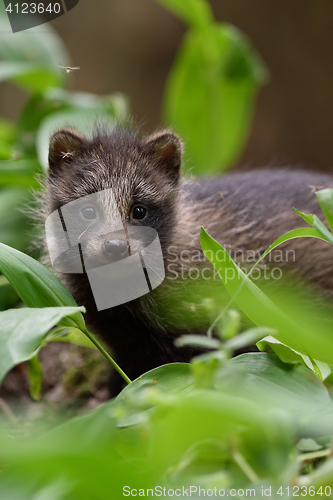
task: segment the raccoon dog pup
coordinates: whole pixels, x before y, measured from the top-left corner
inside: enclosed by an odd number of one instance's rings
[[[96,206],[85,206],[80,209],[80,217],[89,221],[89,236],[87,240],[86,259],[93,258],[100,266],[107,265],[118,254],[138,252],[141,247],[128,249],[128,234],[138,228],[152,228],[157,231],[163,255],[165,278],[162,284],[143,296],[108,309],[98,311],[86,272],[57,273],[79,305],[87,307],[86,319],[88,328],[107,343],[116,361],[131,379],[159,365],[177,361],[187,362],[199,351],[193,348],[176,348],[174,339],[181,334],[204,329],[187,325],[176,315],[169,297],[186,296],[189,279],[184,280],[184,270],[211,268],[208,261],[204,259],[199,240],[200,226],[204,227],[210,235],[231,251],[236,249],[246,256],[251,252],[262,253],[274,240],[289,230],[305,225],[292,208],[296,207],[301,211],[320,214],[319,206],[309,186],[333,187],[333,176],[292,169],[272,170],[265,169],[242,173],[233,173],[214,179],[180,179],[180,171],[183,146],[179,137],[169,130],[160,130],[143,138],[138,132],[117,128],[111,133],[99,132],[90,140],[71,129],[58,130],[51,139],[49,150],[49,168],[43,196],[43,211],[45,218],[67,204],[102,191],[111,190],[120,216],[124,232],[122,236],[115,239],[111,235],[112,216],[109,206],[100,198]],[[286,243],[283,248],[292,248],[296,257],[291,262],[282,257],[279,266],[291,269],[314,283],[323,291],[332,290],[332,273],[327,273],[327,268],[333,269],[333,258],[330,245],[311,237]],[[123,385],[120,377],[115,373],[112,388],[113,395],[117,394]]]

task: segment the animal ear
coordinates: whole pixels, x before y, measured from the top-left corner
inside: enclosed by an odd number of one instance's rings
[[[179,177],[181,164],[181,159],[183,148],[182,142],[176,134],[168,130],[163,130],[149,136],[145,140],[145,144],[144,148],[147,155],[153,158],[164,171],[173,181],[177,181]]]
[[[49,168],[51,173],[55,173],[63,164],[67,164],[75,160],[75,157],[79,155],[87,142],[86,138],[81,135],[76,131],[71,129],[63,129],[56,132],[51,138],[49,148],[49,154],[48,158],[49,162]]]

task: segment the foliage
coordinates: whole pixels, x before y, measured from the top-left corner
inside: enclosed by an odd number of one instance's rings
[[[250,42],[240,31],[230,24],[222,24],[214,22],[213,15],[207,2],[200,0],[181,1],[169,0],[157,0],[179,15],[189,27],[168,78],[164,100],[164,118],[167,123],[172,125],[185,141],[186,145],[185,154],[186,167],[194,174],[214,173],[231,167],[240,154],[249,130],[256,95],[260,86],[267,81],[267,72],[259,56],[251,46]]]
[[[64,124],[69,123],[91,133],[96,121],[107,121],[111,123],[115,120],[123,121],[127,110],[127,100],[119,94],[102,97],[80,92],[69,92],[64,89],[69,77],[59,66],[69,64],[69,56],[61,40],[48,24],[43,25],[43,31],[33,28],[14,35],[10,32],[10,28],[3,3],[0,3],[0,81],[8,81],[23,89],[27,94],[26,103],[15,125],[4,119],[0,119],[0,207],[2,215],[0,226],[1,241],[19,249],[25,249],[31,237],[31,228],[27,225],[29,219],[18,211],[24,203],[32,202],[31,188],[38,188],[36,174],[41,173],[47,164],[47,147],[50,134]]]
[[[151,488],[157,497],[169,495],[199,497],[199,488],[204,488],[208,496],[247,496],[264,497],[301,496],[330,497],[333,486],[333,464],[331,446],[333,429],[330,367],[333,363],[331,308],[322,305],[318,316],[315,302],[297,303],[291,288],[282,301],[278,295],[267,295],[251,281],[251,271],[245,276],[224,249],[202,229],[201,242],[203,250],[217,270],[231,299],[209,330],[207,336],[184,336],[177,340],[180,345],[199,345],[209,351],[187,364],[170,364],[152,370],[129,384],[117,398],[90,412],[44,432],[31,426],[24,435],[19,425],[3,423],[0,433],[0,498],[61,500],[122,498],[126,496],[152,496]],[[38,400],[41,390],[41,371],[37,354],[44,343],[60,340],[95,346],[115,365],[112,359],[86,329],[83,313],[63,285],[48,269],[22,252],[36,235],[19,209],[32,199],[31,188],[38,189],[36,178],[47,164],[47,144],[50,133],[65,123],[71,123],[83,131],[90,131],[96,119],[111,122],[124,119],[127,107],[125,98],[119,95],[100,97],[65,90],[67,77],[57,65],[69,65],[69,56],[57,35],[45,24],[42,41],[34,29],[12,36],[6,34],[4,8],[0,3],[0,79],[9,81],[27,91],[27,102],[15,125],[0,119],[0,310],[0,379],[17,363],[28,360],[32,395]],[[239,154],[248,129],[255,95],[265,76],[263,65],[247,40],[233,26],[215,24],[208,2],[202,0],[158,0],[188,23],[189,28],[166,86],[164,114],[168,123],[176,127],[188,143],[187,164],[201,173],[229,167]],[[296,229],[276,240],[261,258],[285,241],[298,237],[316,237],[333,244],[333,235],[315,216],[300,214],[312,227]],[[333,224],[333,190],[325,190],[315,193],[332,230]],[[233,352],[257,341],[261,350],[272,348],[273,352],[252,352],[231,358]],[[240,316],[231,304],[236,304],[254,325],[245,330]]]

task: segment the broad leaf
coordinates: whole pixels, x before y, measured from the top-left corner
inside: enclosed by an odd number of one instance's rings
[[[67,317],[79,314],[79,311],[84,311],[84,308],[74,307],[54,307],[40,309],[36,308],[30,309],[11,309],[0,313],[0,383],[8,371],[17,364],[32,358],[41,346],[43,339],[51,328],[62,321]]]
[[[7,81],[9,80],[29,90],[40,91],[44,90],[47,87],[53,87],[61,84],[63,80],[63,76],[59,73],[59,69],[55,67],[49,69],[33,62],[0,61],[0,82]]]
[[[174,472],[175,464],[179,464],[179,469],[186,468],[188,461],[184,461],[184,455],[192,450],[198,444],[220,442],[220,449],[224,449],[228,459],[226,463],[220,462],[220,470],[230,471],[230,464],[234,473],[227,476],[234,484],[248,484],[245,477],[234,472],[235,464],[232,464],[234,455],[233,450],[239,449],[242,456],[249,457],[250,466],[254,473],[251,477],[272,478],[273,473],[280,474],[285,470],[290,459],[290,420],[288,416],[277,425],[277,420],[272,413],[269,417],[255,401],[232,394],[228,394],[216,391],[203,389],[193,391],[171,402],[165,409],[154,414],[153,425],[151,429],[151,440],[150,455],[155,468],[162,473],[170,469]],[[202,466],[191,479],[195,480],[199,473],[204,474]],[[214,480],[216,476],[212,475],[209,482],[214,488],[216,484]],[[206,457],[205,465],[209,467],[209,457]]]
[[[194,173],[201,174],[214,173],[230,167],[240,153],[248,133],[254,102],[259,86],[265,81],[266,73],[259,57],[239,31],[229,25],[212,24],[199,31],[191,31],[186,35],[168,79],[164,97],[164,121],[173,126],[186,142],[185,157],[186,166]]]
[[[274,335],[277,339],[297,351],[329,364],[333,364],[333,352],[332,315],[330,310],[321,310],[319,316],[314,306],[310,309],[309,305],[298,304],[293,297],[293,290],[290,291],[290,300],[285,302],[283,311],[276,304],[253,283],[235,263],[224,248],[206,233],[202,227],[200,235],[201,244],[205,255],[212,262],[229,294],[247,316],[256,324],[278,330],[278,334]]]
[[[59,307],[66,306],[77,307],[75,300],[56,276],[44,266],[32,258],[19,251],[0,243],[0,271],[8,280],[22,301],[29,307]],[[78,312],[70,318],[65,318],[61,321],[61,325],[70,326],[77,326],[80,330],[85,330],[85,326],[82,314]]]
[[[316,374],[321,381],[325,380],[331,373],[330,367],[325,363],[318,361],[314,360],[303,354],[278,341],[278,340],[271,336],[267,336],[260,341],[256,344],[259,350],[264,351],[270,348],[274,351],[283,362],[288,363],[297,364],[301,364],[306,366]]]
[[[35,177],[35,173],[39,168],[38,162],[34,159],[18,159],[14,160],[0,161],[0,185],[7,185],[22,186],[32,188],[38,188],[39,184]]]
[[[185,363],[171,363],[154,369],[144,374],[132,382],[117,396],[116,401],[119,402],[119,411],[115,410],[115,416],[118,416],[118,427],[124,427],[129,426],[143,421],[147,417],[146,412],[149,411],[158,404],[168,404],[169,398],[175,395],[186,393],[194,387],[190,365]]]
[[[205,0],[156,0],[161,4],[170,10],[175,14],[179,16],[183,21],[193,28],[199,29],[207,26],[213,22],[213,15],[209,3]]]
[[[30,240],[30,237],[27,233],[32,227],[31,221],[22,213],[22,208],[31,198],[27,190],[22,188],[5,186],[0,192],[0,241],[16,248],[25,248]]]
[[[242,384],[238,389],[237,395],[257,402],[262,408],[263,412],[273,408],[285,410],[296,416],[299,432],[306,437],[310,435],[314,437],[333,433],[333,403],[326,388],[318,380],[307,368],[284,363],[274,354],[260,353],[247,353],[232,359],[229,363],[246,369],[247,375]]]
[[[15,148],[26,156],[35,156],[37,152],[41,165],[47,167],[48,147],[50,137],[55,130],[64,127],[67,123],[79,128],[84,133],[90,134],[95,129],[97,121],[111,129],[115,120],[122,122],[128,113],[128,106],[125,97],[119,94],[100,96],[85,92],[71,92],[58,88],[44,89],[42,94],[33,95],[25,106],[18,123],[15,141]]]
[[[114,490],[113,499],[123,498],[123,486],[130,484],[146,490],[154,481],[146,460],[138,469],[137,464],[123,459],[114,447],[115,437],[115,425],[114,420],[110,415],[110,411],[105,411],[103,406],[82,417],[74,419],[66,424],[59,427],[46,435],[27,438],[20,433],[20,440],[0,434],[0,462],[7,465],[1,473],[0,490],[0,498],[4,500],[62,500],[66,499],[75,500],[105,500],[110,498],[110,490]]]
[[[66,80],[66,76],[58,66],[59,64],[65,65],[69,64],[69,57],[64,45],[59,37],[49,23],[44,24],[42,30],[38,27],[17,33],[13,34],[11,31],[10,24],[4,6],[3,1],[0,4],[0,59],[4,62],[0,62],[0,79],[13,79],[14,77],[17,84],[27,89],[35,91],[41,90],[47,86],[63,86]]]
[[[76,328],[71,328],[57,327],[50,332],[46,339],[47,342],[64,342],[86,347],[93,349],[97,349],[96,345],[94,345],[90,339],[80,330]]]

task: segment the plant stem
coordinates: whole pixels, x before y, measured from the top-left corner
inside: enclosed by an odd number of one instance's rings
[[[252,483],[255,483],[259,481],[259,479],[256,473],[245,459],[238,451],[234,449],[231,452],[232,457],[236,463]]]
[[[301,462],[309,460],[314,460],[320,458],[326,457],[331,455],[332,454],[332,450],[330,449],[324,449],[326,450],[321,450],[313,452],[305,453],[301,454],[297,457],[297,461]]]
[[[91,341],[105,357],[126,382],[128,384],[132,383],[131,382],[129,378],[114,360],[107,352],[102,346],[88,330],[84,329],[83,332]]]

